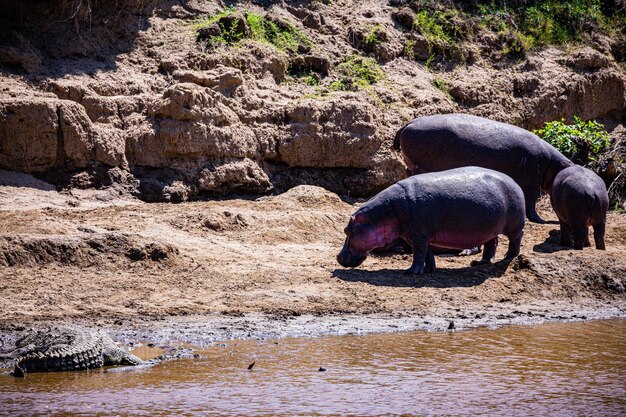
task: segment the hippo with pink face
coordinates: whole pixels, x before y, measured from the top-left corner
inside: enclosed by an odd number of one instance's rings
[[[549,193],[556,175],[563,169],[574,164],[552,146],[527,130],[511,125],[475,116],[460,114],[444,114],[416,118],[402,127],[395,136],[393,147],[401,151],[407,167],[407,175],[413,175],[428,172],[440,171],[465,166],[478,166],[495,170],[510,176],[523,190],[526,203],[526,213],[530,221],[544,223],[537,213],[535,207],[541,191]]]
[[[525,221],[525,206],[524,195],[520,187],[508,176],[499,172],[479,167],[464,167],[440,172],[416,175],[398,182],[379,193],[353,214],[345,230],[346,240],[337,260],[343,267],[357,267],[365,260],[369,252],[376,248],[382,247],[401,237],[413,247],[413,262],[407,273],[420,274],[435,270],[435,261],[431,245],[444,248],[461,249],[484,245],[482,261],[474,261],[471,265],[491,263],[495,255],[499,234],[509,237],[509,245],[505,261],[510,261],[519,254]]]
[[[604,240],[606,219],[609,203],[609,199],[606,187],[603,180],[596,174],[590,170],[580,166],[575,165],[559,172],[555,179],[550,196],[552,205],[559,219],[561,236],[559,244],[563,246],[572,246],[572,236],[573,238],[573,248],[579,250],[586,246],[590,246],[588,232],[588,227],[592,225],[594,232],[594,238],[596,249],[605,250],[605,244]]]

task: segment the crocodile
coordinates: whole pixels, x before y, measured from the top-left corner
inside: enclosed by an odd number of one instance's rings
[[[147,363],[136,356],[119,348],[111,338],[103,331],[73,326],[58,326],[30,332],[16,342],[16,348],[8,353],[0,354],[0,358],[15,360],[15,366],[12,374],[17,377],[24,377],[26,373],[40,372],[72,371],[99,368],[104,366],[125,365],[135,366]]]

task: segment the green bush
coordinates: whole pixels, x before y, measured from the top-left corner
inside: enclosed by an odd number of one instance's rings
[[[566,124],[564,119],[545,123],[544,127],[533,132],[556,148],[567,157],[575,163],[593,168],[597,166],[603,154],[609,149],[610,143],[610,137],[602,124],[592,120],[586,122],[575,116],[572,124]]]

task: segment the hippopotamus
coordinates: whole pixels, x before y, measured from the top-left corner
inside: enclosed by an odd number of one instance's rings
[[[357,267],[364,261],[371,250],[387,245],[399,237],[410,243],[413,250],[413,262],[407,273],[421,274],[435,270],[435,262],[431,245],[443,248],[461,249],[484,245],[482,261],[475,261],[473,265],[493,262],[498,242],[498,235],[502,234],[508,237],[510,245],[504,261],[509,261],[519,254],[525,221],[524,195],[520,187],[508,176],[496,171],[479,167],[464,167],[445,171],[415,175],[400,181],[377,194],[351,216],[345,231],[346,239],[342,249],[336,259],[343,267]]]
[[[551,202],[560,224],[560,246],[572,246],[572,234],[573,236],[573,248],[580,250],[585,246],[589,246],[588,227],[593,226],[596,249],[605,250],[604,238],[606,218],[609,202],[607,189],[603,180],[596,174],[590,170],[581,166],[574,165],[559,172],[554,180],[550,196]]]
[[[549,194],[556,175],[563,169],[574,164],[552,146],[527,130],[511,125],[475,116],[460,114],[443,114],[416,118],[400,128],[394,139],[393,148],[402,151],[403,158],[407,166],[407,176],[428,172],[439,171],[464,166],[478,166],[495,170],[507,174],[523,189],[526,203],[526,213],[530,222],[545,223],[536,212],[535,206],[542,190]]]

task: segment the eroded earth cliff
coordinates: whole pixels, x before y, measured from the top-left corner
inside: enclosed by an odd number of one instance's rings
[[[183,201],[195,196],[282,191],[299,184],[316,184],[341,194],[369,196],[405,175],[400,157],[389,148],[396,130],[414,116],[461,111],[534,129],[548,121],[576,116],[603,121],[615,138],[623,137],[624,93],[623,40],[590,29],[581,41],[564,46],[519,50],[506,33],[491,30],[477,19],[458,22],[459,29],[473,34],[470,40],[444,48],[411,29],[420,2],[386,1],[317,1],[228,3],[192,0],[188,1],[47,2],[3,0],[0,43],[0,168],[32,174],[61,187],[113,187],[148,201]],[[198,22],[224,10],[228,5],[242,15],[249,12],[295,28],[306,42],[293,51],[250,39],[231,46],[209,47],[198,39]],[[345,88],[346,77],[340,66],[350,57],[372,57],[380,66],[383,76],[365,88]]]

